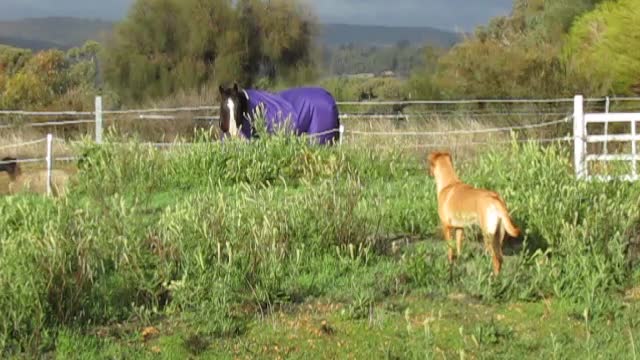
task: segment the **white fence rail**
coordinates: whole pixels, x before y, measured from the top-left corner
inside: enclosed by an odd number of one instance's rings
[[[48,134],[45,138],[36,140],[1,146],[0,150],[30,146],[42,143],[46,144],[45,151],[46,154],[45,158],[39,158],[19,159],[8,161],[0,161],[0,164],[7,164],[14,163],[18,164],[23,163],[30,163],[45,162],[46,166],[46,191],[47,195],[51,195],[52,191],[52,174],[54,158],[53,151],[53,144],[54,138],[52,134]]]
[[[637,181],[639,177],[637,164],[640,159],[638,154],[637,143],[640,139],[638,133],[637,124],[640,120],[640,113],[584,113],[583,96],[577,95],[574,100],[574,165],[576,177],[580,179],[608,181],[616,178],[622,180]],[[590,175],[589,166],[590,162],[615,162],[623,161],[631,163],[630,173],[618,176],[603,175]],[[619,143],[630,142],[630,153],[608,154],[608,146],[610,142]],[[626,134],[609,134],[609,126],[613,123],[624,123],[629,125],[630,131]],[[598,135],[589,133],[589,124],[604,124],[604,134]],[[589,154],[589,145],[595,143],[603,144],[603,154]]]

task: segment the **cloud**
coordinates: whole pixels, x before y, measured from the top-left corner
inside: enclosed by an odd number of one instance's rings
[[[12,19],[28,17],[61,16],[99,18],[114,20],[122,18],[125,15],[133,0],[46,0],[0,0],[0,18],[8,19]]]
[[[398,0],[394,1],[380,0],[323,0],[314,2],[312,6],[316,9],[317,13],[324,21],[400,26],[427,26],[453,30],[457,28],[467,31],[472,29],[478,25],[487,23],[489,19],[495,16],[508,14],[512,7],[512,0],[485,0],[481,1],[459,0]]]
[[[310,3],[322,22],[332,22],[397,26],[428,26],[451,30],[471,30],[476,26],[485,23],[494,16],[509,13],[513,0],[391,0],[302,0]],[[123,17],[134,0],[0,0],[0,17],[7,18],[50,16],[68,16],[112,19],[118,19]]]

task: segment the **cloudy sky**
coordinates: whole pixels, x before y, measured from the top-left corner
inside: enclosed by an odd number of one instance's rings
[[[511,8],[512,0],[354,0],[305,0],[310,2],[323,22],[331,22],[400,26],[428,26],[451,30],[470,30],[494,16],[508,13]],[[112,20],[123,17],[133,0],[0,0],[0,18],[9,19],[28,17],[55,16],[67,16],[101,18]]]
[[[316,2],[314,6],[321,19],[326,22],[333,22],[367,24],[403,26],[428,26],[451,30],[461,29],[466,30],[472,30],[475,26],[486,23],[490,18],[498,15],[507,14],[511,10],[512,0],[321,0]]]

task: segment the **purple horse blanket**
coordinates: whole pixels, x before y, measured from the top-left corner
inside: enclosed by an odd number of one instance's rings
[[[337,141],[340,135],[338,131],[340,125],[338,107],[332,95],[323,88],[315,87],[298,87],[275,93],[250,89],[245,91],[248,97],[250,119],[243,118],[241,132],[244,137],[251,138],[253,130],[250,122],[261,105],[267,129],[270,133],[287,122],[288,128],[298,135],[304,132],[322,144],[333,141]]]

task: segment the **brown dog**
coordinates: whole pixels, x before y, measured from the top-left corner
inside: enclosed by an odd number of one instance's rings
[[[502,244],[506,230],[509,235],[516,237],[520,234],[520,230],[513,224],[504,202],[496,192],[483,189],[478,189],[463,183],[456,175],[450,154],[446,152],[434,152],[429,155],[428,159],[430,170],[430,175],[434,176],[437,186],[438,211],[444,234],[445,239],[448,243],[451,238],[451,231],[456,229],[456,245],[457,255],[460,257],[464,228],[474,224],[479,225],[483,233],[485,244],[492,253],[494,275],[499,274],[503,262]],[[453,262],[455,258],[453,250],[450,246],[448,254],[449,261]]]

